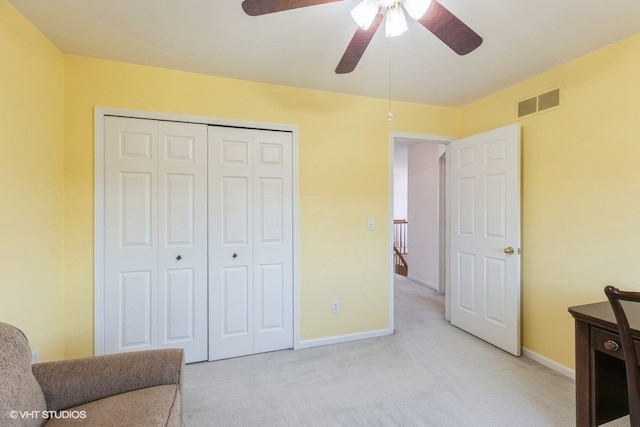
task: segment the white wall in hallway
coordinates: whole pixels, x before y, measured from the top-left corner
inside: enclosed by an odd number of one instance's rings
[[[408,146],[399,144],[396,144],[394,151],[394,219],[407,219],[408,182]]]
[[[438,210],[439,175],[438,161],[440,155],[444,149],[443,145],[428,143],[415,143],[408,147],[408,242],[408,252],[409,278],[420,283],[437,290],[439,281],[439,233]]]

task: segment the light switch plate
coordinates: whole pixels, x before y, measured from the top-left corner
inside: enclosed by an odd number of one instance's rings
[[[374,218],[368,218],[367,222],[367,226],[368,230],[374,230],[375,228],[375,223]]]

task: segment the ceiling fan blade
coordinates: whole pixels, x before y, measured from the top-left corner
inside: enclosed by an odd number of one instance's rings
[[[267,14],[299,8],[340,1],[343,0],[243,0],[242,7],[246,14],[253,16],[257,16]]]
[[[366,49],[383,19],[383,15],[378,14],[368,30],[364,30],[358,27],[352,39],[346,49],[338,65],[334,71],[338,74],[344,74],[352,72],[358,64]]]
[[[419,22],[459,55],[465,55],[474,50],[482,44],[483,40],[479,35],[454,15],[447,9],[435,0],[433,0],[431,5],[426,13],[418,22]]]

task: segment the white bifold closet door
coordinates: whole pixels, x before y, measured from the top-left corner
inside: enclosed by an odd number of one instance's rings
[[[104,295],[105,353],[175,347],[185,348],[186,362],[208,360],[207,311],[207,125],[114,117],[105,117],[105,262]]]
[[[292,133],[285,132],[216,127],[209,127],[209,304],[210,312],[209,329],[210,343],[209,358],[214,360],[293,347],[292,224]]]

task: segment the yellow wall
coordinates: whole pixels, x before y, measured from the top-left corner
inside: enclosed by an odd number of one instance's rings
[[[567,310],[569,306],[604,300],[603,288],[608,282],[627,289],[640,290],[640,220],[640,78],[640,34],[631,37],[467,106],[461,109],[462,134],[466,136],[515,122],[516,102],[561,86],[564,90],[564,104],[562,108],[521,119],[523,141],[522,145],[523,243],[522,267],[523,279],[523,346],[568,367],[574,367],[573,320]]]
[[[40,348],[41,360],[60,359],[64,354],[63,243],[64,219],[63,215],[64,121],[63,99],[64,95],[64,56],[5,0],[0,0],[0,129],[2,133],[0,140],[0,196],[2,204],[0,210],[0,321],[12,324],[23,330],[29,339],[33,349]]]
[[[65,165],[66,344],[66,357],[92,354],[93,344],[93,107],[98,106],[187,114],[252,121],[294,124],[299,126],[300,159],[301,325],[301,341],[388,328],[388,270],[389,176],[388,139],[390,130],[447,135],[455,134],[458,127],[458,110],[394,102],[395,119],[390,125],[386,118],[387,101],[221,78],[68,55],[65,60]],[[341,314],[331,314],[331,299],[341,299]],[[375,231],[366,231],[367,217],[375,217],[377,225]]]

